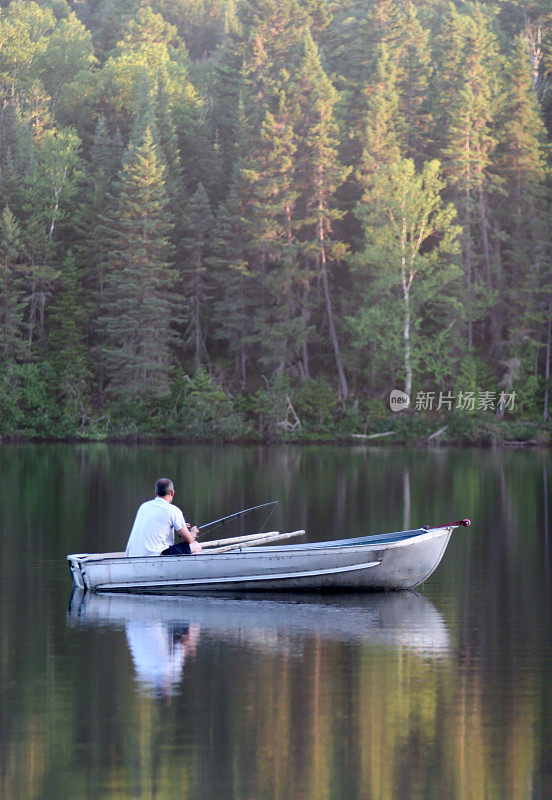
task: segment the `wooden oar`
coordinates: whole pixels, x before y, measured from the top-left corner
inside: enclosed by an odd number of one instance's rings
[[[258,545],[271,544],[274,542],[306,534],[304,530],[300,530],[281,534],[276,532],[268,537],[231,545],[227,547],[216,548],[215,553],[221,553],[239,549],[243,547],[250,547]],[[209,550],[207,554],[212,554]]]
[[[280,533],[277,531],[270,532],[264,532],[255,534],[243,535],[243,536],[214,540],[210,540],[202,543],[202,549],[209,548],[217,548],[221,546],[226,546],[232,544],[238,544],[272,536]]]

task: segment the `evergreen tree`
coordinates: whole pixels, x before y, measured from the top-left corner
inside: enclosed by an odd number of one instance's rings
[[[367,201],[370,188],[377,175],[378,171],[394,163],[400,157],[399,108],[399,98],[396,81],[396,68],[385,45],[379,47],[379,56],[374,76],[366,90],[369,98],[362,139],[363,147],[357,171],[357,178],[364,194],[363,201]]]
[[[169,262],[172,222],[167,212],[167,200],[163,176],[164,171],[150,128],[145,128],[141,145],[132,144],[128,151],[122,171],[120,196],[109,256],[109,270],[106,276],[104,308],[101,323],[103,338],[102,350],[111,393],[121,399],[135,396],[154,397],[168,393],[171,362],[171,346],[175,338],[172,323],[178,318],[174,290],[175,273]]]
[[[227,27],[232,21],[235,11],[235,0],[154,0],[152,6],[163,15],[166,20],[176,26],[180,35],[184,38],[192,60],[204,60],[211,56],[216,49]]]
[[[131,159],[133,150],[142,146],[145,130],[149,129],[154,143],[158,149],[160,144],[156,115],[156,106],[155,97],[152,91],[152,82],[148,70],[142,69],[140,77],[137,81],[137,97],[133,122],[130,132],[129,144],[126,151],[126,158]]]
[[[213,112],[211,117],[213,129],[212,137],[214,141],[218,142],[221,166],[220,173],[219,197],[226,198],[233,180],[239,152],[238,131],[240,108],[240,95],[242,87],[242,56],[237,32],[232,28],[226,35],[223,42],[216,55],[213,67]]]
[[[7,205],[0,218],[0,267],[1,271],[0,292],[0,338],[2,361],[5,368],[9,363],[21,359],[27,351],[25,339],[25,324],[24,315],[27,304],[24,296],[25,290],[24,269],[19,262],[22,252],[22,242],[18,223]]]
[[[100,343],[99,319],[103,308],[109,249],[115,220],[117,215],[119,187],[118,178],[121,167],[122,154],[118,135],[110,136],[105,118],[101,113],[97,122],[86,180],[80,200],[79,213],[79,238],[75,251],[77,264],[76,269],[83,282],[81,298],[84,305],[83,325],[86,331],[89,349],[96,354],[95,364],[97,371],[99,397],[103,396],[105,378]]]
[[[53,367],[58,394],[58,402],[62,401],[71,430],[78,420],[81,426],[89,419],[90,371],[85,326],[85,306],[83,294],[83,282],[74,258],[72,252],[68,251],[60,267],[57,290],[51,302],[48,317],[48,358]]]
[[[29,126],[22,118],[18,104],[12,99],[5,104],[0,114],[0,196],[3,206],[7,205],[21,212],[26,201],[26,184],[33,172],[35,165],[35,155]]]
[[[404,22],[403,44],[399,51],[397,67],[397,85],[402,125],[403,155],[412,158],[419,164],[429,155],[431,148],[432,121],[430,96],[432,73],[429,39],[430,33],[421,23],[414,5],[409,4]]]
[[[539,105],[525,36],[518,36],[508,72],[508,92],[501,129],[500,156],[499,163],[507,194],[500,207],[501,227],[505,232],[502,250],[503,276],[499,301],[501,323],[509,340],[508,356],[520,358],[527,352],[529,372],[533,366],[533,348],[527,349],[528,338],[539,347],[545,341],[549,306],[552,259],[550,253],[552,238],[549,209],[550,203],[550,166],[547,159],[546,132]]]
[[[322,68],[317,47],[309,33],[304,36],[303,53],[297,76],[299,108],[297,168],[303,214],[300,227],[300,236],[307,261],[314,265],[321,284],[331,343],[338,375],[338,387],[340,396],[345,400],[348,395],[348,388],[338,336],[335,311],[335,299],[332,295],[330,268],[332,260],[344,255],[344,247],[332,239],[333,223],[343,215],[336,207],[335,196],[336,190],[345,180],[350,170],[341,165],[338,152],[338,131],[334,115],[336,91]]]
[[[297,359],[301,342],[301,334],[296,297],[298,278],[297,246],[293,229],[293,218],[297,195],[294,185],[294,158],[296,147],[291,104],[287,93],[282,89],[280,93],[280,104],[276,115],[267,110],[261,129],[260,138],[261,148],[257,162],[249,165],[249,170],[241,172],[251,181],[250,188],[252,199],[249,207],[253,223],[250,227],[250,241],[257,243],[262,259],[263,302],[257,310],[255,322],[262,346],[261,363],[280,374],[284,373]]]
[[[237,131],[240,150],[238,154],[239,182],[237,190],[245,220],[246,252],[249,269],[259,287],[255,317],[260,365],[266,370],[282,373],[290,367],[297,358],[297,310],[294,295],[294,284],[296,268],[293,214],[297,194],[294,188],[295,118],[297,110],[291,69],[307,19],[294,0],[278,3],[273,0],[251,0],[239,8],[244,28],[243,61],[244,82]]]
[[[246,389],[249,359],[259,341],[255,335],[255,319],[259,289],[254,275],[251,271],[246,256],[246,236],[242,206],[237,189],[237,177],[231,188],[227,201],[218,207],[213,240],[213,261],[215,285],[214,316],[214,338],[226,343],[235,365],[235,372],[242,389]]]
[[[458,54],[452,61],[451,73],[447,81],[449,87],[455,86],[453,95],[443,100],[445,111],[443,125],[446,135],[443,164],[444,171],[452,190],[451,197],[455,203],[463,229],[462,246],[467,298],[467,345],[470,350],[476,342],[474,329],[477,321],[484,319],[496,296],[496,287],[500,279],[496,254],[501,239],[492,215],[493,202],[501,186],[496,173],[495,152],[497,141],[495,129],[502,99],[501,88],[497,81],[499,62],[496,40],[481,6],[476,3],[470,15],[460,15],[453,11],[448,29],[456,34],[462,33],[461,45],[453,45],[452,52]],[[496,342],[500,335],[495,314],[492,310],[489,316],[489,331],[484,324],[480,328],[478,340]],[[459,60],[468,78],[459,85],[459,77],[452,72]]]
[[[101,62],[105,61],[117,43],[121,40],[130,21],[135,20],[138,13],[143,4],[143,0],[105,0],[99,13],[99,24],[95,32],[96,46],[95,50]]]
[[[196,371],[209,358],[206,343],[206,329],[209,316],[208,305],[211,299],[211,288],[208,273],[208,268],[211,255],[211,238],[213,226],[213,219],[205,189],[200,182],[197,190],[190,199],[185,209],[182,222],[183,240],[182,244],[183,260],[181,270],[183,281],[183,295],[187,300],[187,322],[185,335],[186,343],[191,346]]]
[[[82,219],[83,261],[86,266],[86,281],[89,295],[97,298],[92,308],[102,301],[104,289],[104,277],[106,258],[106,248],[109,235],[108,218],[115,211],[113,196],[115,191],[114,182],[121,166],[116,148],[107,128],[105,117],[101,114],[98,119],[91,155],[86,186],[82,201],[81,221]]]
[[[176,220],[182,206],[183,198],[182,165],[178,142],[178,138],[171,103],[170,95],[162,76],[160,76],[155,101],[155,115],[158,145],[163,156],[166,168],[165,175],[165,181],[169,212]]]
[[[508,202],[502,210],[507,212],[508,218],[504,227],[509,233],[508,249],[510,266],[510,284],[514,283],[517,276],[512,271],[516,265],[529,264],[542,258],[547,239],[543,239],[546,214],[546,180],[549,173],[545,149],[546,132],[542,119],[532,79],[532,74],[526,39],[520,35],[517,40],[509,71],[508,92],[501,129],[501,170],[508,188]]]

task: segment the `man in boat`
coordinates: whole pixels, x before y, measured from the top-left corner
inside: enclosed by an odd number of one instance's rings
[[[142,504],[138,509],[132,530],[127,543],[125,556],[129,557],[159,555],[173,555],[192,554],[201,552],[201,546],[197,540],[199,531],[197,527],[187,524],[180,508],[173,504],[174,494],[174,486],[172,481],[166,478],[162,478],[157,481],[155,489],[155,498]],[[185,541],[175,544],[175,533],[181,535]]]

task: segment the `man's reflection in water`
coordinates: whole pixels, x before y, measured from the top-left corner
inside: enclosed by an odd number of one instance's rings
[[[161,697],[168,698],[177,693],[186,660],[189,656],[195,656],[200,630],[200,625],[184,623],[163,623],[159,621],[146,622],[136,619],[126,621],[125,627],[128,644],[136,672],[136,678],[142,690],[146,693]]]

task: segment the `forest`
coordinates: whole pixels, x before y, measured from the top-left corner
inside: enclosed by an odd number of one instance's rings
[[[552,235],[552,10],[549,0],[489,0],[485,3],[438,0],[97,0],[15,0],[0,8],[0,438],[121,438],[156,437],[210,440],[346,439],[384,434],[395,441],[425,440],[438,429],[440,441],[551,443]],[[394,414],[389,399],[394,389],[409,396],[411,408]]]

